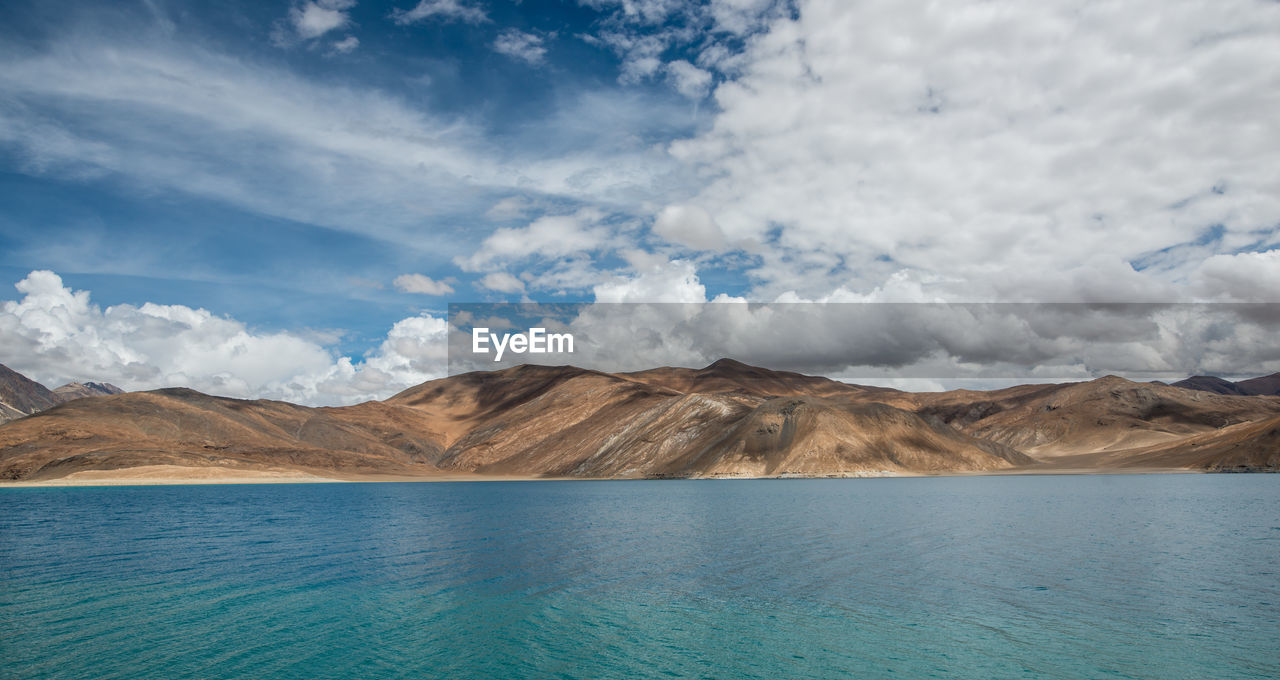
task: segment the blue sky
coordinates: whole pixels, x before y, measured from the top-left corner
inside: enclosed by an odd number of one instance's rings
[[[900,2],[819,0],[445,0],[180,3],[150,0],[107,4],[87,2],[8,3],[0,11],[0,290],[1,362],[48,382],[109,379],[137,389],[184,383],[219,393],[333,403],[383,396],[440,372],[440,316],[450,301],[703,301],[1276,301],[1280,272],[1280,4],[1255,0],[959,2],[919,7]],[[181,351],[159,342],[173,336],[202,351]]]
[[[12,283],[34,269],[51,269],[102,304],[156,302],[204,307],[266,329],[320,328],[349,330],[342,349],[361,353],[407,312],[443,309],[444,299],[501,299],[508,295],[472,285],[481,275],[457,270],[451,261],[476,249],[488,230],[520,224],[525,215],[493,219],[483,214],[504,198],[526,199],[554,212],[584,205],[578,198],[458,183],[440,188],[424,177],[420,201],[412,210],[354,191],[332,219],[310,206],[280,206],[259,195],[219,196],[161,178],[132,176],[128,168],[104,169],[74,157],[45,161],[32,149],[11,139],[3,154],[0,272]],[[288,79],[301,96],[331,89],[386,97],[404,113],[423,112],[438,126],[458,126],[459,144],[479,146],[494,162],[623,151],[695,133],[698,106],[656,79],[619,84],[620,56],[583,40],[611,22],[614,14],[569,2],[468,4],[486,18],[439,16],[400,26],[391,14],[413,3],[365,3],[340,10],[346,23],[311,39],[298,32],[291,18],[311,3],[127,4],[109,10],[91,3],[52,3],[6,9],[4,41],[8,58],[35,59],[65,49],[64,60],[93,59],[115,48],[133,52],[128,70],[145,71],[152,56],[157,70],[192,69],[209,78],[244,69],[268,88],[273,79]],[[73,99],[42,93],[22,97],[8,114],[122,148],[146,146],[148,162],[169,155],[231,183],[253,182],[257,193],[292,195],[301,203],[316,197],[276,163],[254,158],[257,153],[289,152],[275,139],[238,139],[235,131],[206,135],[207,120],[149,102],[110,102],[110,92]],[[418,271],[456,279],[453,296],[427,296],[398,292],[394,277]],[[495,51],[497,38],[513,30],[542,37],[545,53],[534,63]],[[352,36],[360,45],[345,54],[333,46]],[[343,190],[341,176],[315,190]],[[571,299],[584,299],[584,288],[562,292]],[[221,150],[228,137],[240,149]]]

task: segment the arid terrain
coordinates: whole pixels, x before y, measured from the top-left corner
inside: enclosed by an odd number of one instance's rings
[[[3,402],[16,419],[0,427],[0,479],[19,482],[202,481],[315,481],[327,479],[635,478],[837,476],[1171,470],[1228,471],[1280,471],[1280,396],[1235,391],[1203,378],[1192,379],[1216,388],[1140,383],[1112,377],[1077,383],[1020,386],[1002,390],[911,393],[856,385],[721,360],[701,369],[665,368],[616,375],[571,367],[521,366],[500,371],[471,373],[428,382],[383,401],[346,407],[312,408],[277,401],[229,399],[180,388],[106,395],[115,388],[86,382],[50,391],[5,368]],[[1272,377],[1251,382],[1259,389],[1276,381]]]

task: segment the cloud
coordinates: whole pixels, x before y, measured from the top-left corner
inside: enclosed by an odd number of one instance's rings
[[[448,295],[454,293],[454,289],[448,282],[435,280],[425,275],[415,273],[401,275],[394,279],[393,284],[397,290],[407,293],[413,293],[437,296]]]
[[[340,41],[336,41],[332,46],[333,50],[339,53],[348,53],[355,50],[359,45],[359,40],[354,36],[348,36]]]
[[[715,30],[736,35],[744,35],[760,29],[766,19],[780,14],[785,11],[787,3],[773,0],[712,0],[709,7]]]
[[[653,227],[653,232],[667,241],[687,246],[694,249],[714,251],[723,248],[725,244],[724,235],[709,214],[704,210],[696,206],[680,205],[670,205],[659,212]]]
[[[908,304],[784,303],[750,304],[721,296],[707,303],[691,264],[676,261],[598,289],[597,305],[509,305],[467,310],[495,326],[494,317],[515,318],[517,327],[532,318],[548,317],[546,325],[573,332],[575,339],[574,365],[608,371],[634,370],[666,365],[699,367],[725,356],[756,365],[880,384],[927,384],[930,389],[1088,379],[1114,373],[1136,380],[1178,380],[1194,374],[1215,374],[1238,378],[1270,373],[1280,369],[1280,348],[1270,341],[1280,329],[1280,315],[1274,307],[1209,304]],[[450,333],[452,372],[495,367],[487,358],[471,364],[464,333]],[[561,364],[564,356],[548,356],[543,361]]]
[[[698,100],[705,98],[713,81],[710,73],[684,60],[676,60],[666,64],[665,68],[669,78],[678,92],[688,98]]]
[[[272,32],[272,40],[277,46],[287,47],[301,41],[313,41],[334,31],[348,27],[352,23],[348,11],[356,5],[356,0],[306,0],[296,3],[290,8],[286,18],[276,24]],[[350,52],[358,46],[359,40],[353,36],[349,36],[344,39],[333,43],[331,47],[338,52]]]
[[[512,262],[533,257],[555,258],[598,249],[605,245],[609,235],[606,229],[598,225],[605,215],[597,209],[586,208],[572,214],[545,216],[538,218],[525,227],[497,229],[482,242],[480,247],[471,257],[458,257],[455,263],[467,271],[479,271],[496,263]]]
[[[290,332],[256,332],[237,320],[180,305],[115,305],[103,309],[91,303],[89,291],[72,291],[51,271],[33,271],[15,286],[23,296],[20,300],[0,303],[0,361],[49,386],[84,380],[107,381],[131,390],[184,386],[212,394],[245,398],[275,398],[313,405],[346,403],[385,398],[401,389],[444,374],[446,321],[425,315],[397,321],[379,348],[357,363],[348,357],[338,357],[312,339]]]
[[[1275,303],[1280,302],[1280,248],[1262,252],[1250,252],[1234,254],[1218,254],[1204,260],[1193,276],[1193,282],[1200,295],[1205,298],[1249,302],[1262,302]]]
[[[694,3],[677,0],[586,0],[580,3],[609,14],[595,33],[581,36],[587,43],[608,49],[621,58],[619,83],[636,84],[665,74],[668,82],[685,97],[700,101],[709,91],[714,78],[708,69],[715,69],[726,75],[737,73],[739,45],[744,40],[767,29],[769,19],[784,16],[789,12],[789,3],[772,0],[714,0],[708,3]],[[694,55],[697,66],[684,58],[668,61],[673,54]]]
[[[290,18],[298,35],[305,39],[314,39],[331,31],[347,26],[350,20],[345,11],[356,4],[349,0],[320,0],[316,2],[305,2],[295,7],[290,10]]]
[[[312,80],[280,68],[161,39],[142,38],[130,44],[105,44],[92,35],[53,40],[45,50],[12,55],[0,76],[0,142],[17,170],[31,175],[76,180],[111,178],[126,195],[180,194],[216,201],[248,212],[347,231],[417,249],[439,251],[440,242],[428,227],[481,214],[499,199],[517,193],[540,205],[600,203],[628,211],[679,185],[673,160],[651,140],[672,134],[669,104],[618,92],[590,91],[567,97],[560,109],[521,128],[524,136],[498,144],[488,137],[483,122],[432,111],[393,93],[360,84],[347,86]],[[583,120],[605,121],[584,131]]]
[[[688,261],[676,260],[652,265],[629,276],[618,276],[609,281],[594,286],[593,291],[596,301],[602,303],[669,302],[680,303],[700,303],[706,301],[706,289],[699,279],[694,265]]]
[[[483,10],[462,0],[420,0],[414,7],[408,10],[398,9],[393,10],[391,17],[396,24],[405,25],[416,23],[430,19],[437,19],[443,21],[457,21],[476,24],[489,21],[488,17]]]
[[[1265,123],[1280,106],[1273,75],[1280,71],[1280,5],[1239,0],[1103,5],[1076,0],[948,3],[920,13],[891,0],[798,2],[796,17],[774,16],[766,32],[748,39],[735,76],[715,87],[717,114],[708,131],[670,145],[673,157],[702,170],[711,181],[687,201],[708,211],[725,236],[761,261],[749,274],[757,283],[754,295],[765,300],[792,290],[817,298],[839,286],[865,294],[897,272],[916,272],[940,282],[933,291],[950,299],[1148,299],[1189,294],[1181,284],[1212,251],[1274,242],[1279,232],[1280,128]],[[1217,224],[1223,237],[1209,246],[1178,249],[1197,243]],[[1143,269],[1143,259],[1168,253],[1163,270]]]
[[[684,0],[579,0],[580,4],[599,10],[612,9],[622,17],[631,20],[647,24],[661,24],[673,15],[688,8]]]
[[[543,62],[547,49],[544,45],[544,38],[536,34],[523,32],[516,29],[508,29],[499,34],[493,45],[493,49],[497,52],[525,62],[531,65],[536,65]]]
[[[502,199],[493,205],[485,212],[485,216],[492,220],[507,220],[523,218],[533,206],[528,199],[518,196],[510,196]]]
[[[484,288],[500,292],[513,293],[523,292],[525,289],[525,285],[521,280],[510,274],[505,272],[493,272],[486,275],[480,279],[479,284]]]

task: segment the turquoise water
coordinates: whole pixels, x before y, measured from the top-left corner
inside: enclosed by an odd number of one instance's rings
[[[952,677],[1227,678],[1280,677],[1280,475],[1083,476],[824,480],[380,484],[4,489],[0,499],[0,677],[132,678],[347,677],[713,678]]]

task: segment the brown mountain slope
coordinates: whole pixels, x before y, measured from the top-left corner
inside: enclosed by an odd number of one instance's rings
[[[1214,471],[1280,471],[1280,417],[1253,422],[1241,423],[1178,440],[1125,450],[1069,455],[1051,459],[1050,466],[1065,467],[1126,469],[1143,468],[1178,468]]]
[[[53,392],[62,404],[75,399],[97,396],[106,396],[125,393],[123,389],[109,383],[87,382],[83,383],[73,382],[54,389]]]
[[[2,423],[50,408],[60,403],[58,396],[40,384],[5,366],[0,363],[0,423]]]
[[[1280,372],[1269,375],[1233,382],[1215,376],[1195,376],[1172,384],[1173,386],[1222,394],[1245,395],[1280,395]]]
[[[425,476],[474,473],[501,475],[603,478],[896,474],[1078,467],[1190,467],[1200,469],[1275,469],[1280,397],[1226,396],[1110,377],[1084,383],[1021,386],[998,391],[915,394],[866,388],[722,361],[700,370],[671,368],[616,375],[571,367],[521,366],[500,371],[471,373],[424,383],[387,400],[340,408],[308,408],[280,402],[226,399],[178,389],[80,399],[0,427],[0,479],[48,479],[80,471],[155,465],[252,470],[291,470],[323,474],[392,474]]]
[[[735,392],[758,396],[811,396],[824,397],[873,396],[891,400],[904,393],[887,388],[869,387],[840,382],[823,377],[759,368],[729,359],[721,359],[703,368],[696,369],[665,367],[635,372],[617,374],[621,377],[686,394],[705,394]]]
[[[278,468],[336,472],[429,472],[434,470],[425,460],[438,455],[439,446],[432,439],[432,431],[415,411],[378,404],[367,404],[347,409],[313,409],[280,402],[239,400],[213,397],[185,389],[169,389],[72,401],[0,428],[0,479],[36,479],[60,477],[81,470],[107,470],[144,465],[216,466],[239,469],[267,469]]]
[[[1111,376],[1086,382],[1057,385],[1030,385],[983,393],[961,391],[918,396],[921,414],[937,417],[971,435],[1011,446],[1040,459],[1069,455],[1136,449],[1156,445],[1174,445],[1181,439],[1242,423],[1256,422],[1280,415],[1280,398],[1222,395],[1156,384],[1134,382]]]
[[[387,402],[428,412],[441,428],[457,434],[442,457],[434,462],[444,469],[494,474],[608,477],[807,474],[811,475],[996,469],[1031,462],[1016,451],[979,441],[892,407],[856,407],[851,399],[804,396],[807,389],[820,394],[860,396],[870,390],[821,378],[771,371],[724,360],[700,370],[669,368],[615,375],[568,367],[523,366],[490,373],[473,373],[427,383],[397,395]],[[776,394],[799,395],[793,408],[783,415],[765,415],[778,404]],[[771,421],[756,428],[750,424],[762,419]],[[776,432],[788,433],[776,441],[769,436]]]
[[[312,409],[279,402],[225,399],[179,389],[77,400],[0,429],[0,478],[43,479],[82,470],[159,464],[358,473],[434,474],[442,471],[531,476],[614,477],[805,474],[810,475],[991,470],[1030,462],[1015,450],[971,438],[947,426],[892,407],[817,396],[774,397],[751,394],[742,389],[704,394],[687,393],[636,379],[570,367],[521,366],[501,371],[468,374],[426,383],[387,400],[342,408]],[[761,384],[781,385],[798,380],[794,374],[764,375]],[[815,379],[823,391],[842,392],[844,388]],[[713,369],[699,377],[723,380]]]
[[[1242,380],[1234,383],[1244,394],[1253,395],[1280,395],[1280,373],[1271,374],[1271,375]]]
[[[1201,376],[1197,375],[1172,383],[1172,386],[1188,389],[1227,395],[1241,395],[1246,393],[1239,388],[1236,383],[1214,376]]]

